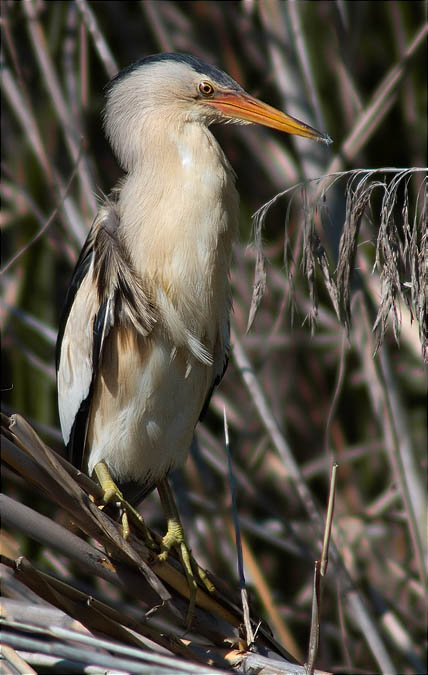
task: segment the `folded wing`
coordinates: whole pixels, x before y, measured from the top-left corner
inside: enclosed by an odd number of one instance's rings
[[[94,385],[102,360],[104,342],[114,324],[131,324],[140,335],[148,336],[157,320],[150,293],[134,270],[119,237],[119,217],[114,203],[109,202],[100,211],[92,227],[77,263],[67,295],[57,341],[57,373],[59,410],[62,432],[67,447],[69,460],[78,467],[82,466]]]

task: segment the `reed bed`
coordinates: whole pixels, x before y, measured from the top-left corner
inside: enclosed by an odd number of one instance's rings
[[[3,448],[2,543],[4,672],[250,672],[309,672],[414,674],[426,672],[426,494],[425,369],[427,357],[426,98],[426,5],[422,2],[281,2],[277,0],[214,2],[107,2],[26,0],[2,3],[2,200]],[[103,87],[116,71],[141,56],[161,51],[187,51],[223,68],[253,94],[328,133],[335,141],[329,148],[260,128],[226,126],[214,130],[236,171],[241,199],[241,233],[233,255],[232,361],[203,423],[198,426],[186,467],[171,477],[193,555],[215,580],[216,598],[199,593],[194,629],[185,633],[186,587],[174,555],[163,568],[135,535],[124,543],[115,519],[95,506],[98,486],[75,472],[65,460],[56,409],[54,348],[59,317],[70,275],[102,194],[108,193],[121,176],[102,132]],[[313,573],[323,547],[331,470],[338,463],[327,573]],[[140,508],[155,537],[165,529],[158,498],[153,493]],[[243,578],[246,583],[249,612],[242,609]],[[228,444],[224,438],[224,409],[228,426]]]

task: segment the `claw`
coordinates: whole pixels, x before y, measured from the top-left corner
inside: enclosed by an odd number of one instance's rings
[[[161,542],[161,552],[158,556],[159,562],[165,562],[171,549],[175,548],[178,554],[185,573],[189,589],[189,604],[186,619],[186,627],[189,631],[193,620],[196,600],[197,588],[197,583],[192,566],[192,558],[189,550],[185,542],[183,529],[180,521],[174,517],[169,517],[167,531]]]
[[[130,528],[129,522],[128,515],[125,509],[123,509],[121,517],[122,529],[122,536],[125,540],[129,537],[131,529]]]
[[[121,517],[122,527],[122,535],[124,539],[128,538],[131,530],[129,520],[133,522],[143,534],[144,540],[149,547],[154,548],[155,544],[142,516],[130,503],[125,500],[122,493],[114,482],[106,465],[104,462],[99,462],[94,469],[100,484],[104,492],[102,500],[102,506],[111,503],[118,503],[122,511]]]
[[[189,605],[187,613],[186,625],[189,631],[194,615],[198,585],[197,580],[198,577],[209,593],[213,593],[215,588],[207,576],[205,572],[197,563],[191,554],[191,552],[186,543],[183,529],[173,495],[166,478],[157,485],[161,501],[168,520],[168,524],[167,531],[161,542],[161,552],[158,557],[159,561],[163,562],[167,560],[169,552],[172,548],[176,549],[186,576],[189,589]]]
[[[167,531],[161,542],[161,551],[158,556],[159,562],[165,562],[171,549],[176,549],[185,574],[189,590],[189,603],[186,621],[188,631],[193,621],[199,580],[210,594],[214,592],[215,588],[202,568],[198,565],[186,543],[183,529],[171,489],[166,478],[157,485],[168,524]],[[100,461],[93,469],[104,492],[100,509],[110,503],[116,503],[121,510],[122,535],[124,539],[128,538],[131,531],[131,524],[136,525],[143,534],[144,540],[148,546],[155,549],[155,543],[141,515],[130,503],[125,500],[121,491],[113,480],[105,463]]]

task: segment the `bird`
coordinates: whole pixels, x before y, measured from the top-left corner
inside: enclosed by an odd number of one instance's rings
[[[230,349],[229,318],[231,307],[230,269],[233,243],[238,235],[239,200],[232,167],[209,127],[217,123],[253,123],[318,141],[330,142],[329,136],[251,96],[224,71],[189,54],[163,53],[145,57],[120,71],[106,87],[104,130],[124,175],[102,203],[82,249],[68,289],[58,335],[56,357],[59,418],[69,460],[90,476],[97,476],[105,492],[105,501],[123,502],[132,510],[156,487],[172,523],[177,525],[178,515],[171,503],[167,474],[185,462],[194,431],[226,369]],[[165,552],[176,543],[169,526],[163,542]],[[178,523],[178,539],[184,538]]]

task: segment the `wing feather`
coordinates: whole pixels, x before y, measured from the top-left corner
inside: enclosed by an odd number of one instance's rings
[[[211,401],[211,399],[216,388],[220,383],[227,369],[229,361],[230,345],[230,323],[228,319],[221,340],[218,340],[217,347],[215,351],[219,351],[218,358],[214,360],[220,366],[215,373],[212,383],[208,391],[199,417],[199,421],[203,420],[206,414]]]
[[[133,268],[128,255],[120,240],[119,218],[115,204],[109,201],[100,211],[91,229],[76,266],[67,295],[57,342],[57,359],[58,398],[61,426],[70,461],[78,467],[82,466],[94,387],[102,361],[105,340],[113,325],[131,324],[140,335],[148,336],[157,320],[149,292]]]

